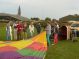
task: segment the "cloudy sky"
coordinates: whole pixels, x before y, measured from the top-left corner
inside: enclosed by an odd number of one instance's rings
[[[0,0],[0,13],[4,13],[17,14],[17,10],[19,5],[21,5],[21,8],[22,16],[28,17],[29,18],[34,17],[38,17],[44,19],[46,17],[54,18],[58,19],[64,16],[71,14],[79,14],[79,0]]]

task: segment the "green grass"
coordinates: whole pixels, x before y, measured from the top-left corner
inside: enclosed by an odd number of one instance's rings
[[[69,40],[70,41],[64,40],[62,41],[58,41],[60,42],[56,45],[53,45],[52,47],[52,44],[49,48],[48,46],[48,49],[45,59],[79,59],[79,41],[77,42],[73,42]]]
[[[6,23],[0,23],[0,40],[6,40]]]

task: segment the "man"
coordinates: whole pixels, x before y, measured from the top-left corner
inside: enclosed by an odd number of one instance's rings
[[[38,24],[36,24],[37,33],[40,34],[41,30],[41,26],[39,22]]]
[[[27,39],[27,22],[23,22],[23,40]]]
[[[17,20],[13,25],[14,36],[14,40],[17,40]]]

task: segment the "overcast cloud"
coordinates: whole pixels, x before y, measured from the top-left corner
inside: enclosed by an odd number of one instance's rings
[[[17,14],[17,10],[19,5],[21,5],[22,16],[29,17],[27,18],[36,17],[43,18],[44,20],[45,17],[56,18],[57,19],[70,14],[79,14],[79,0],[0,0],[0,13],[4,13]]]

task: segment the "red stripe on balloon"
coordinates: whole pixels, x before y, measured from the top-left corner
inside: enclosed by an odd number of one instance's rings
[[[33,43],[27,47],[25,48],[27,48],[39,51],[47,51],[47,47],[45,47],[42,43],[36,42]]]
[[[15,47],[9,46],[3,46],[5,47],[0,47],[0,52],[4,52],[13,51],[19,50]]]

